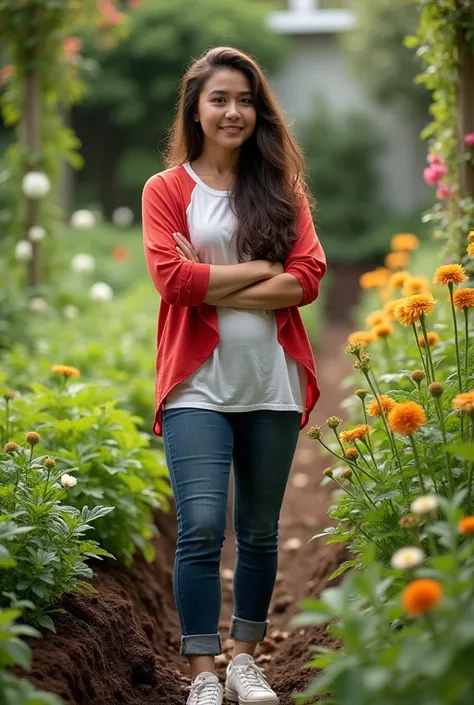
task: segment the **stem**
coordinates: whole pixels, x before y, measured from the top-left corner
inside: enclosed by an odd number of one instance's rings
[[[425,358],[422,352],[422,349],[418,339],[418,334],[416,328],[416,326],[413,322],[412,327],[415,337],[416,342],[422,363],[425,374],[427,381],[428,384],[432,383],[430,378],[431,376],[428,372],[428,368],[427,361],[425,361]]]
[[[427,362],[430,367],[432,377],[432,381],[435,381],[435,371],[429,343],[428,338],[426,327],[426,321],[423,313],[420,318],[420,323],[422,330],[425,343]]]
[[[450,297],[452,313],[454,325],[455,337],[455,341],[456,355],[458,378],[459,390],[462,394],[463,389],[462,386],[462,380],[460,363],[459,352],[458,329],[455,309],[454,305],[453,292],[453,285],[450,281],[448,285],[449,289]]]
[[[440,402],[438,398],[434,398],[435,407],[438,411],[438,416],[440,423],[443,439],[443,443],[446,447],[447,443],[446,431],[444,417]],[[449,496],[452,497],[454,493],[454,479],[452,469],[450,453],[446,452],[445,453],[448,469],[449,492]]]
[[[469,342],[469,326],[468,324],[469,308],[465,306],[464,310],[465,332],[465,351],[464,370],[466,379],[468,375],[468,364]]]
[[[468,480],[468,496],[467,500],[468,512],[470,512],[471,504],[472,484],[473,480],[474,468],[474,460],[470,465]],[[471,415],[471,443],[474,442],[474,417]]]
[[[381,544],[380,544],[373,538],[368,535],[357,522],[356,520],[352,518],[350,514],[348,514],[349,519],[357,528],[367,539],[368,540],[373,542],[379,549],[383,551],[384,550]]]
[[[423,478],[421,466],[417,450],[412,435],[409,435],[409,438],[413,452],[414,457],[418,472],[418,475],[420,482],[421,487],[424,493],[426,493],[426,489]]]

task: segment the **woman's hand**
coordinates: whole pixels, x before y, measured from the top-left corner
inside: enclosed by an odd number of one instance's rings
[[[199,258],[191,244],[181,233],[173,233],[173,238],[175,239],[177,252],[181,259],[185,260],[199,263],[200,262]]]

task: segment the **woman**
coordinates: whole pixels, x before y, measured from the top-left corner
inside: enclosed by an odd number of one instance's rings
[[[297,307],[315,300],[326,268],[324,253],[315,234],[303,180],[302,157],[287,128],[260,68],[251,58],[233,48],[214,48],[192,64],[184,78],[176,120],[171,133],[167,170],[152,177],[145,185],[143,196],[144,245],[149,272],[161,298],[158,328],[155,434],[162,435],[178,514],[178,537],[174,576],[174,594],[182,631],[181,653],[189,658],[193,680],[188,705],[221,705],[224,692],[215,674],[214,656],[222,651],[218,627],[220,607],[219,564],[225,529],[229,473],[233,462],[235,481],[234,523],[237,537],[237,561],[234,574],[234,614],[229,631],[236,643],[225,683],[225,695],[231,703],[276,704],[278,699],[252,657],[257,643],[266,637],[267,614],[277,571],[278,518],[299,432],[319,396],[312,353]]]

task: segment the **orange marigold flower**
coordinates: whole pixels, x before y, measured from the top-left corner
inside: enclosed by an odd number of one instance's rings
[[[392,300],[387,301],[384,306],[384,311],[386,315],[388,320],[393,320],[394,318],[394,311],[396,307],[400,304],[400,300],[396,299],[392,299]]]
[[[470,242],[469,243],[467,249],[467,253],[470,258],[474,258],[474,242],[472,241]]]
[[[434,609],[440,602],[443,596],[443,590],[442,586],[438,581],[428,578],[421,578],[413,581],[405,588],[402,594],[402,603],[405,613],[411,616],[420,616]]]
[[[402,292],[402,296],[410,296],[416,294],[427,292],[430,290],[430,284],[428,278],[424,276],[414,276],[406,279],[403,285]]]
[[[409,261],[409,256],[404,252],[393,252],[388,254],[385,258],[384,262],[387,268],[391,270],[403,269],[408,265]]]
[[[455,396],[452,403],[453,405],[453,409],[460,412],[470,415],[474,414],[474,391],[464,393],[460,393]]]
[[[361,275],[359,282],[360,286],[364,289],[368,289],[379,288],[387,283],[390,273],[386,268],[380,267],[376,269],[368,271]]]
[[[382,323],[373,327],[373,332],[377,338],[381,338],[389,336],[393,333],[393,326],[389,323]]]
[[[392,237],[391,242],[391,247],[393,251],[398,252],[407,252],[415,250],[419,247],[419,241],[418,237],[414,234],[410,233],[398,233]]]
[[[438,343],[440,339],[438,334],[432,331],[428,331],[427,334],[428,343],[430,347],[432,347]],[[420,345],[420,347],[424,348],[425,346],[425,340],[423,335],[418,336],[418,341]]]
[[[80,371],[76,368],[70,366],[62,365],[54,365],[50,368],[53,373],[60,374],[66,377],[80,377]]]
[[[382,323],[386,321],[386,315],[384,311],[375,311],[366,318],[366,323],[367,327],[371,328]]]
[[[468,279],[465,273],[464,267],[460,264],[451,264],[438,267],[433,278],[433,282],[445,286],[449,284],[460,284]]]
[[[407,297],[400,302],[399,306],[396,307],[394,312],[395,318],[398,322],[404,325],[410,325],[419,321],[422,315],[427,315],[431,313],[436,303],[436,301],[430,293],[423,293]]]
[[[341,441],[346,442],[353,442],[356,440],[361,440],[367,436],[370,431],[370,427],[366,424],[362,424],[357,426],[352,429],[346,431],[342,431],[340,435]]]
[[[363,345],[366,345],[375,340],[375,333],[368,331],[356,331],[348,336],[347,341],[349,345],[359,343]]]
[[[474,307],[474,288],[459,288],[454,292],[453,299],[455,307],[461,310],[467,308]]]
[[[474,516],[470,515],[472,516],[467,516],[460,519],[458,523],[458,529],[459,533],[464,534],[474,534]]]
[[[405,271],[401,271],[393,274],[389,279],[388,284],[391,288],[396,289],[401,288],[410,277],[409,273]]]
[[[373,417],[377,417],[381,416],[381,411],[382,409],[386,416],[394,407],[397,403],[390,396],[382,394],[378,396],[378,398],[371,401],[367,408],[367,412],[369,416]]]
[[[393,431],[401,435],[411,435],[417,431],[426,421],[426,416],[422,406],[415,402],[409,401],[410,402],[397,403],[388,414],[388,423]]]

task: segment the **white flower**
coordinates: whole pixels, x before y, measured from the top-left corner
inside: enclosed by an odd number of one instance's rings
[[[37,296],[33,297],[29,300],[29,308],[32,312],[39,313],[43,313],[48,309],[48,305],[46,301],[41,297]]]
[[[15,248],[15,257],[18,261],[23,262],[27,262],[31,260],[33,256],[33,250],[31,242],[27,240],[20,240],[17,244]]]
[[[437,509],[439,503],[436,495],[426,495],[416,498],[411,504],[411,511],[416,514],[421,515],[429,514],[433,512]]]
[[[61,483],[63,487],[65,487],[69,488],[74,487],[77,483],[77,478],[71,475],[66,473],[61,476]]]
[[[412,547],[404,547],[396,551],[391,558],[391,564],[394,569],[410,569],[418,566],[423,563],[425,556],[424,552],[420,548],[411,546]]]
[[[28,231],[28,237],[30,241],[34,242],[38,242],[43,240],[46,235],[46,231],[44,227],[40,226],[32,226]]]
[[[73,319],[77,318],[79,311],[77,307],[73,305],[68,305],[63,308],[63,313],[65,317],[72,320]]]
[[[91,286],[90,295],[91,299],[97,302],[106,302],[111,300],[113,296],[113,291],[109,284],[102,282],[98,282]]]
[[[73,228],[85,230],[90,229],[94,227],[96,223],[95,215],[92,211],[85,209],[81,209],[74,212],[71,217],[70,224]]]
[[[45,197],[49,192],[51,188],[51,183],[48,177],[43,172],[37,171],[31,171],[26,173],[22,181],[22,188],[24,195],[31,199],[40,199]]]
[[[134,218],[133,211],[129,208],[125,206],[117,208],[113,211],[112,216],[112,221],[117,227],[121,227],[126,228],[131,226],[133,222]]]
[[[79,253],[74,256],[71,261],[71,266],[74,271],[80,274],[88,274],[92,273],[95,268],[95,259],[91,255],[84,253]]]

